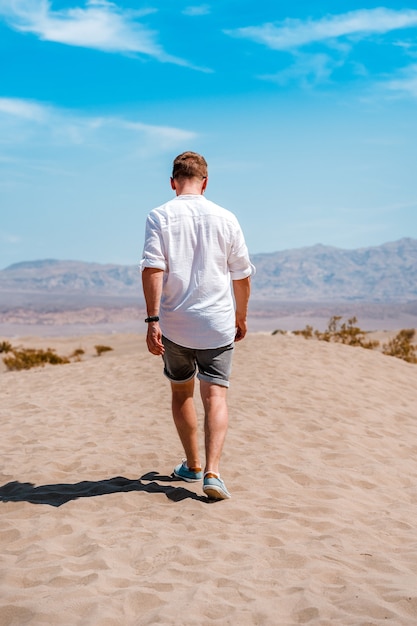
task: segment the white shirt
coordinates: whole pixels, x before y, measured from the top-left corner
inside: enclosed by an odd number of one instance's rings
[[[243,279],[256,272],[250,261],[242,230],[234,214],[208,200],[202,195],[184,194],[151,211],[147,218],[143,256],[140,265],[142,272],[145,267],[157,268],[164,271],[160,313],[160,324],[163,335],[175,343],[189,348],[202,349],[216,348],[232,343],[235,335],[235,314],[231,280]]]

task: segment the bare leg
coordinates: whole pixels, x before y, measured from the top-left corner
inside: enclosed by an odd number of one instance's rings
[[[187,382],[179,384],[175,383],[171,383],[172,395],[172,411],[174,422],[184,450],[187,461],[188,468],[201,468],[198,449],[198,428],[197,417],[193,398],[194,386],[194,379]]]
[[[205,422],[204,426],[205,432],[206,463],[205,472],[210,471],[219,474],[219,465],[228,426],[228,411],[226,398],[227,396],[227,388],[222,386],[206,382],[207,381],[200,381],[200,391],[205,413]]]

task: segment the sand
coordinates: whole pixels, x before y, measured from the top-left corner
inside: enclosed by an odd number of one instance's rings
[[[171,480],[171,471],[183,456],[171,418],[168,383],[162,376],[160,359],[147,353],[143,335],[125,335],[19,339],[24,346],[55,347],[61,355],[80,347],[86,351],[82,361],[19,372],[0,371],[1,474],[0,479],[0,625],[119,626],[166,625],[277,625],[358,626],[388,624],[409,626],[417,623],[417,366],[377,352],[283,335],[251,333],[236,349],[229,399],[230,423],[221,472],[233,497],[228,501],[209,503],[199,485]],[[96,357],[95,344],[111,345],[114,350]]]

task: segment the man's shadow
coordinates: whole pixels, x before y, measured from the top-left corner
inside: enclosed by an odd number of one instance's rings
[[[170,476],[161,475],[157,472],[150,472],[134,480],[121,477],[117,477],[96,481],[84,481],[72,484],[65,483],[36,486],[31,483],[22,483],[18,481],[12,481],[0,487],[0,501],[7,502],[29,502],[35,504],[45,504],[58,507],[68,502],[79,498],[134,491],[152,493],[164,493],[168,499],[174,502],[178,502],[188,498],[205,503],[213,502],[206,497],[199,495],[183,487],[176,487],[172,485],[162,485],[157,482],[170,483],[177,479]]]

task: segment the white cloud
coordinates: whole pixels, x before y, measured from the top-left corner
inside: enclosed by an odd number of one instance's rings
[[[0,113],[27,120],[30,120],[38,122],[44,122],[48,116],[49,112],[47,107],[31,101],[11,98],[0,98]]]
[[[415,40],[409,41],[411,40],[405,41],[400,40],[393,42],[393,45],[403,51],[406,56],[411,59],[417,59],[417,44]]]
[[[389,91],[401,95],[407,95],[417,99],[417,64],[413,64],[405,68],[404,68],[398,76],[389,80],[382,84],[383,87]]]
[[[160,125],[152,125],[121,117],[105,116],[86,116],[36,102],[19,99],[0,98],[0,127],[3,141],[7,141],[8,128],[15,139],[15,143],[28,141],[28,135],[24,132],[20,135],[16,133],[16,124],[20,124],[23,129],[35,132],[41,124],[44,140],[52,144],[81,145],[95,145],[109,142],[110,137],[116,136],[122,142],[124,137],[127,142],[142,138],[147,141],[153,142],[162,148],[173,147],[185,141],[193,140],[197,136],[194,132],[175,127]],[[15,125],[11,129],[9,122],[11,116],[15,121]]]
[[[0,240],[3,244],[8,245],[16,245],[21,243],[22,242],[22,238],[18,235],[3,231],[0,231]]]
[[[196,16],[201,16],[210,14],[211,12],[210,6],[206,4],[202,4],[204,5],[192,6],[188,6],[181,12],[185,15],[193,17]]]
[[[292,57],[292,63],[286,68],[276,73],[260,76],[259,78],[283,85],[293,80],[298,81],[302,87],[310,87],[320,83],[328,83],[334,71],[347,63],[350,51],[356,42],[370,37],[417,26],[417,10],[412,9],[396,10],[384,8],[362,9],[337,15],[327,15],[321,19],[313,20],[287,19],[283,21],[225,31],[230,36],[247,39],[272,49],[289,53]],[[352,61],[348,67],[355,76],[369,77],[369,73],[365,63]],[[405,44],[393,41],[392,46],[402,46],[411,57],[413,48],[407,50]],[[414,83],[403,80],[404,89],[414,89]],[[312,49],[307,47],[313,44],[317,46]]]
[[[260,76],[259,78],[283,85],[295,80],[301,84],[304,88],[313,86],[318,83],[327,82],[330,78],[333,71],[341,63],[333,60],[329,55],[323,54],[313,54],[309,55],[298,53],[295,56],[295,60],[294,64],[283,70],[274,74]]]
[[[48,0],[3,0],[0,4],[0,15],[4,16],[11,27],[18,31],[33,33],[43,40],[51,41],[73,46],[97,49],[102,51],[129,54],[140,54],[152,57],[160,61],[192,67],[187,61],[167,54],[157,40],[157,33],[138,22],[138,18],[154,10],[140,11],[123,10],[113,3],[105,0],[88,0],[84,8],[73,8],[53,10]]]
[[[329,43],[342,37],[365,38],[373,34],[380,34],[400,29],[417,26],[417,11],[412,9],[397,11],[385,8],[377,8],[375,9],[363,9],[339,15],[331,15],[319,20],[311,20],[304,21],[296,19],[288,19],[278,23],[267,23],[260,26],[247,27],[226,31],[231,36],[248,39],[265,45],[272,49],[279,50],[292,50],[313,43],[320,42]]]
[[[150,136],[151,136],[156,140],[161,140],[171,142],[173,143],[185,141],[190,141],[196,138],[196,133],[192,131],[189,131],[173,127],[167,126],[146,125],[138,122],[130,122],[118,120],[114,120],[115,124],[118,125],[127,130],[132,130],[145,133]]]

